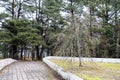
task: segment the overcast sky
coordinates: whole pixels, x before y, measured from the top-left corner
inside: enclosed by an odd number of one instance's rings
[[[0,13],[4,11],[6,9],[1,7],[0,8]]]

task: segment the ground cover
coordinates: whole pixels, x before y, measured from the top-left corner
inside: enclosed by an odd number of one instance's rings
[[[51,61],[59,66],[61,66],[66,71],[73,73],[82,78],[85,80],[119,80],[120,78],[120,64],[118,63],[110,63],[94,62],[93,61],[87,62],[82,62],[82,67],[79,67],[79,62],[71,59],[71,60],[64,59],[66,60],[60,59],[50,59],[50,61]]]

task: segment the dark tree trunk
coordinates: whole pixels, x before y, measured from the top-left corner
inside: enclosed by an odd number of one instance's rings
[[[13,0],[12,3],[12,19],[14,19],[15,14],[14,10],[15,6],[15,1]]]
[[[21,0],[20,0],[18,12],[17,19],[19,19],[21,13],[21,9],[22,5]]]
[[[8,53],[7,55],[6,51],[3,55],[4,58],[7,58]]]
[[[21,57],[20,57],[22,61],[23,57],[23,47],[21,47]]]
[[[53,56],[53,50],[52,49],[50,50],[51,56]]]
[[[32,48],[32,57],[31,55],[33,61],[34,59],[35,61],[35,51],[33,46]]]
[[[44,46],[42,46],[40,54],[40,59],[42,62],[43,56]]]
[[[90,37],[92,41],[93,34],[92,27],[94,26],[92,24],[93,20],[94,8],[94,7],[91,3],[90,8],[90,12],[89,10],[90,14],[90,27],[89,25],[90,29]],[[93,44],[90,45],[92,45],[90,51],[92,57],[94,57],[95,53],[94,55],[94,49],[92,48],[93,46]]]
[[[13,51],[13,59],[18,59],[17,49],[17,45],[13,45],[12,47]]]
[[[51,56],[50,49],[51,48],[47,48],[47,56]]]
[[[49,48],[48,50],[49,56],[53,56],[52,48]]]
[[[9,53],[9,58],[13,58],[13,50],[11,45],[9,51],[10,55]]]
[[[36,50],[36,57],[38,61],[40,59],[39,52],[39,46],[35,46]]]

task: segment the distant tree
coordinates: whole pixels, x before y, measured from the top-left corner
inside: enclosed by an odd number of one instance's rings
[[[22,47],[20,48],[24,48],[22,46],[27,46],[28,45],[30,46],[40,44],[39,40],[41,40],[41,36],[37,34],[38,30],[34,28],[32,28],[30,21],[26,20],[22,20],[23,19],[19,20],[8,20],[5,25],[2,26],[3,33],[0,33],[1,34],[0,38],[1,37],[3,36],[2,40],[1,38],[2,43],[6,43],[7,42],[10,47],[9,48],[10,57],[13,58],[18,59],[18,46],[20,46]],[[21,53],[22,55],[22,52]]]

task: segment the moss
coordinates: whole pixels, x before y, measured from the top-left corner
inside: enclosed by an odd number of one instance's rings
[[[106,68],[115,69],[120,70],[120,64],[116,63],[98,63],[98,65],[103,67]]]
[[[84,74],[78,74],[78,76],[79,76],[85,80],[101,80],[101,78],[97,76],[92,76]]]

